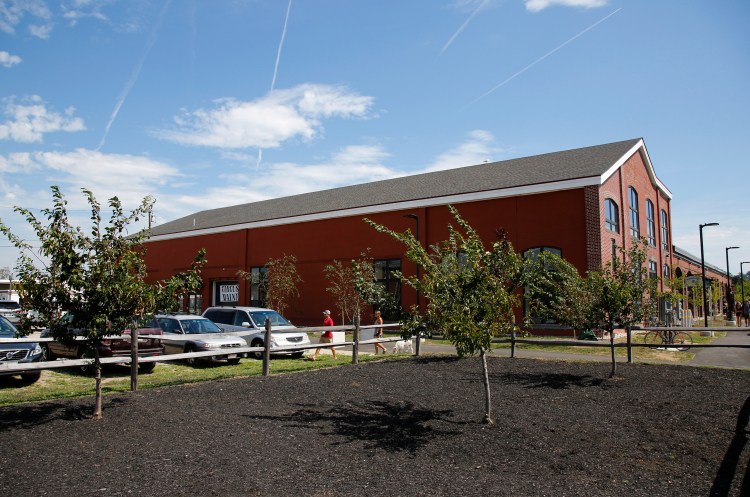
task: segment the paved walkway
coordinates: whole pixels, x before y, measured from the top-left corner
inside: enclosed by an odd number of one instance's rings
[[[750,348],[718,348],[696,348],[696,355],[691,361],[677,363],[668,361],[662,361],[667,364],[740,369],[750,369]],[[609,362],[611,359],[609,355],[598,355],[582,353],[547,351],[525,348],[521,346],[516,349],[516,357],[545,359],[550,360],[564,360]],[[713,343],[731,345],[739,344],[750,345],[750,331],[728,331],[727,337],[717,337]],[[422,344],[420,348],[421,353],[430,354],[456,354],[455,348],[449,345],[427,344]],[[492,355],[500,357],[510,357],[511,353],[510,348],[501,348],[492,350]],[[360,354],[372,355],[373,345],[361,345]],[[351,347],[347,347],[339,352],[351,356]],[[391,354],[393,344],[386,344],[388,354]],[[330,352],[323,348],[320,353]],[[647,362],[661,362],[653,359]],[[618,362],[626,360],[618,357]]]

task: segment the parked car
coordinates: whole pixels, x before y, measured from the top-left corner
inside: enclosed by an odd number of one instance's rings
[[[298,330],[295,326],[276,311],[268,308],[233,306],[231,307],[209,307],[203,312],[203,316],[214,322],[226,333],[243,338],[249,346],[258,347],[263,347],[265,338],[265,319],[270,319],[272,328],[270,345],[273,354],[287,354],[294,358],[300,358],[305,351],[279,352],[273,352],[274,349],[295,345],[310,345],[311,343],[307,333]],[[249,354],[257,359],[262,359],[262,351]]]
[[[0,301],[0,316],[4,317],[14,324],[20,323],[21,307],[19,303],[14,301]]]
[[[19,342],[15,343],[0,343],[0,364],[23,364],[39,362],[43,360],[43,351],[40,345],[34,342]],[[18,329],[6,318],[0,315],[0,338],[6,339],[18,339]],[[4,371],[0,370],[0,375],[20,375],[23,380],[32,383],[38,381],[41,374],[41,370],[15,371]]]
[[[83,358],[92,357],[92,352],[85,341],[74,340],[74,337],[85,335],[83,330],[72,328],[70,333],[71,341],[56,341],[44,342],[42,346],[44,350],[46,360],[54,360],[58,358]],[[154,319],[142,323],[138,330],[138,354],[139,358],[163,355],[165,351],[160,339],[141,337],[141,335],[162,335],[162,331]],[[99,357],[130,357],[131,351],[131,342],[129,337],[131,330],[127,329],[118,334],[126,338],[104,338],[99,348]],[[139,370],[143,373],[150,373],[155,367],[157,362],[139,362]],[[44,338],[54,338],[50,329],[43,329],[39,335]],[[87,373],[92,366],[81,366],[80,370]],[[73,322],[73,315],[66,315],[71,323]]]
[[[245,341],[239,338],[225,333],[213,322],[201,316],[182,314],[172,314],[168,315],[157,315],[155,319],[168,340],[164,340],[165,353],[169,354],[226,349],[245,347]],[[226,360],[229,364],[237,364],[241,357],[241,353],[231,353],[223,356],[215,356],[204,358],[210,361]],[[185,361],[191,365],[195,364],[197,358],[190,358]]]

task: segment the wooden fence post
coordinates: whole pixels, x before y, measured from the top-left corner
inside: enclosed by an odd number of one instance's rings
[[[632,363],[632,333],[631,328],[630,326],[626,326],[627,346],[627,351],[628,363]]]
[[[271,331],[271,321],[267,318],[265,322],[264,348],[263,357],[263,376],[267,377],[270,373],[270,353]]]
[[[514,328],[511,332],[511,358],[515,358],[516,352],[516,333],[515,326]]]
[[[138,383],[138,332],[136,320],[133,320],[131,326],[131,332],[130,336],[131,340],[131,391],[137,391]]]
[[[358,363],[358,357],[360,326],[360,317],[355,315],[354,319],[355,327],[353,333],[354,333],[353,340],[352,364],[357,365]]]

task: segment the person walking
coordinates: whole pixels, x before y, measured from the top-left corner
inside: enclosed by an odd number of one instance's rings
[[[374,323],[372,324],[378,325],[383,325],[383,320],[381,315],[381,311],[376,310],[374,316]],[[373,329],[374,333],[373,338],[376,339],[381,339],[383,334],[383,327]],[[375,348],[375,355],[377,355],[379,349],[382,349],[382,353],[386,355],[386,349],[381,343],[377,342],[374,344]]]
[[[742,314],[744,319],[745,325],[745,327],[748,327],[748,323],[750,320],[750,301],[746,300],[743,305],[743,309]]]
[[[735,304],[735,308],[736,322],[737,327],[741,327],[742,325],[743,304],[739,301],[738,300]]]
[[[333,339],[333,332],[330,330],[325,330],[322,334],[320,339],[320,343],[332,343]],[[334,323],[332,319],[330,310],[323,311],[324,319],[322,326],[334,326]],[[321,349],[316,347],[315,353],[311,356],[311,360],[315,361]],[[334,359],[336,359],[336,350],[334,346],[330,348]]]

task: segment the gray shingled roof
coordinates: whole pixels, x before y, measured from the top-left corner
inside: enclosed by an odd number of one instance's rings
[[[431,198],[534,185],[599,176],[603,174],[641,139],[632,139],[619,142],[496,162],[403,177],[238,205],[201,211],[154,227],[151,234],[155,236],[305,215]]]

